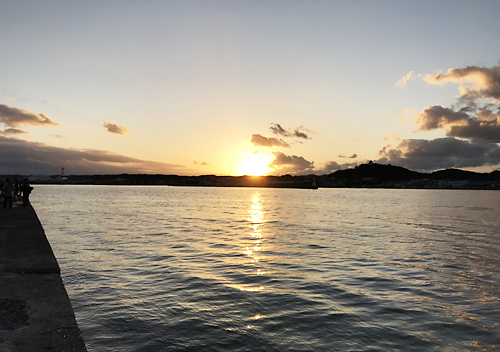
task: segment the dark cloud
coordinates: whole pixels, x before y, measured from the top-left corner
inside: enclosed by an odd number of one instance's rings
[[[380,159],[376,162],[381,163],[390,163],[418,171],[431,171],[446,168],[455,168],[474,167],[486,165],[495,165],[500,164],[500,147],[494,143],[475,143],[452,138],[441,138],[432,140],[412,139],[403,140],[396,148],[386,147],[379,151]]]
[[[271,137],[265,137],[259,134],[253,134],[251,139],[251,143],[257,146],[274,147],[290,147],[290,145],[286,142],[284,140]]]
[[[274,134],[279,135],[286,137],[294,137],[302,139],[311,139],[305,131],[308,131],[302,126],[297,127],[293,130],[287,130],[283,128],[280,124],[275,123],[271,123],[271,125],[270,129]]]
[[[123,126],[113,123],[109,123],[105,121],[103,121],[103,127],[107,129],[107,131],[111,133],[118,134],[122,135],[130,133],[130,131],[127,127]]]
[[[460,111],[455,111],[452,109],[444,107],[440,105],[432,106],[426,108],[421,112],[415,116],[415,124],[422,130],[432,130],[440,128],[445,128],[453,124],[458,123],[462,123],[468,121],[470,118],[468,114],[464,112]]]
[[[1,104],[0,103],[0,122],[10,127],[29,126],[37,126],[56,125],[60,125],[44,114],[40,113],[33,112]]]
[[[302,157],[293,155],[290,156],[278,151],[272,153],[275,158],[267,165],[276,171],[276,173],[285,174],[302,174],[311,173],[314,168],[314,162],[308,161]]]
[[[1,135],[10,136],[22,134],[27,134],[29,133],[20,129],[14,128],[8,128],[0,132]]]
[[[358,157],[358,155],[354,153],[355,154],[353,154],[347,158],[349,158],[354,159]],[[346,156],[342,154],[338,155],[339,158],[346,158]]]
[[[477,142],[484,141],[491,142],[500,143],[500,125],[498,120],[487,121],[473,120],[469,120],[467,125],[463,125],[451,126],[449,131],[447,132],[447,136],[453,137],[457,137],[471,140]]]
[[[490,110],[491,106],[477,109],[477,110],[470,107],[465,107],[457,111],[439,106],[428,107],[415,116],[415,124],[422,130],[429,130],[442,129],[446,131],[446,135],[450,137],[456,137],[478,142],[479,141],[500,143],[500,113],[495,113]]]
[[[7,174],[14,173],[27,175],[32,174],[58,174],[62,166],[66,168],[67,174],[118,174],[123,173],[182,174],[190,173],[192,170],[186,170],[184,166],[144,160],[134,158],[101,150],[82,150],[53,147],[45,144],[0,136],[0,174]]]
[[[298,138],[309,139],[311,138],[304,132],[298,129],[295,129],[293,132],[293,136]]]
[[[351,168],[357,166],[363,162],[357,163],[359,162],[347,163],[339,164],[335,161],[331,161],[326,163],[322,169],[315,170],[315,173],[320,174],[329,174],[338,170]]]
[[[289,132],[287,131],[280,125],[276,123],[271,123],[271,125],[270,130],[275,134],[285,136],[289,136]]]

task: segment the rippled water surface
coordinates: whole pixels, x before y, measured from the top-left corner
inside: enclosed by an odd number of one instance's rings
[[[63,278],[89,351],[498,351],[500,346],[500,191],[332,189],[313,190],[236,188],[96,186],[35,186],[32,201],[61,267]]]

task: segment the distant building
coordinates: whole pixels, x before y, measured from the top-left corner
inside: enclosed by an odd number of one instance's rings
[[[27,177],[30,182],[41,183],[61,183],[67,180],[67,179],[68,178],[61,175],[48,176],[50,175],[31,175]]]
[[[32,182],[47,182],[51,181],[51,177],[48,175],[30,175],[28,178],[29,181]]]
[[[452,180],[454,181],[449,181],[447,182],[447,186],[451,188],[465,188],[468,186],[469,182],[468,180]]]

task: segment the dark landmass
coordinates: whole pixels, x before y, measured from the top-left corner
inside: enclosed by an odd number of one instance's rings
[[[45,176],[28,176],[33,184],[88,184],[111,185],[158,185],[181,186],[247,187],[298,188],[336,188],[401,188],[434,189],[450,188],[469,189],[500,189],[500,171],[497,170],[489,173],[479,173],[455,169],[449,169],[437,171],[430,173],[421,173],[397,166],[377,164],[370,162],[351,169],[339,170],[327,175],[309,175],[295,176],[291,175],[273,176],[220,176],[212,175],[190,176],[137,174],[103,175],[75,175],[63,176],[59,175]],[[3,178],[8,177],[21,180],[27,176],[20,175],[4,175]]]

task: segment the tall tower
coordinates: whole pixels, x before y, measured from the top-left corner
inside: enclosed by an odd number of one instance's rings
[[[61,168],[61,176],[64,176],[64,168]]]

